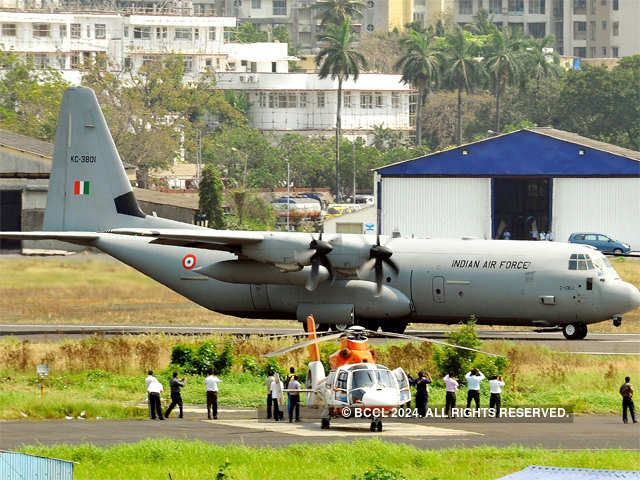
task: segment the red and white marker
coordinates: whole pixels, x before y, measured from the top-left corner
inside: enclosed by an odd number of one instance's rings
[[[185,269],[189,269],[189,270],[195,267],[196,263],[196,259],[195,255],[191,254],[189,254],[184,257],[182,261],[182,264]]]

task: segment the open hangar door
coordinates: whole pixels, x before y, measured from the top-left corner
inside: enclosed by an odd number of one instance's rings
[[[492,224],[493,238],[501,240],[505,231],[510,231],[512,240],[529,240],[533,238],[532,232],[548,232],[551,225],[552,185],[552,179],[535,177],[525,178],[517,177],[509,178],[492,178]]]
[[[21,231],[22,196],[22,191],[18,190],[0,190],[0,231]],[[21,251],[21,240],[0,239],[0,253],[15,253]]]

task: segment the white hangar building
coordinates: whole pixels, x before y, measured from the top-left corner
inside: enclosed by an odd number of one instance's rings
[[[584,231],[608,234],[621,241],[628,243],[636,250],[640,250],[640,152],[589,139],[575,134],[550,128],[528,128],[376,169],[374,178],[376,195],[379,233],[386,235],[399,234],[404,237],[460,237],[501,238],[504,231],[509,229],[512,239],[530,239],[532,229],[539,232],[553,230],[556,240],[567,241],[571,233]]]

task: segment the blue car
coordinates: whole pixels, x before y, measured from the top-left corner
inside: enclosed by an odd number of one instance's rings
[[[580,232],[578,233],[572,233],[569,238],[569,243],[583,244],[592,246],[605,253],[624,254],[629,253],[631,250],[630,244],[619,242],[611,237],[610,236],[597,233],[588,233]]]

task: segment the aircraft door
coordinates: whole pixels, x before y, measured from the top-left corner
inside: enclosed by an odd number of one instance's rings
[[[260,311],[270,311],[271,308],[268,291],[268,286],[266,285],[251,284],[250,287],[252,302],[255,310]]]
[[[444,277],[440,276],[435,276],[432,280],[432,289],[433,299],[434,303],[445,303],[445,282]]]
[[[400,402],[404,404],[410,401],[411,395],[408,377],[407,376],[403,369],[400,367],[392,371],[397,381],[399,389],[399,394]]]

